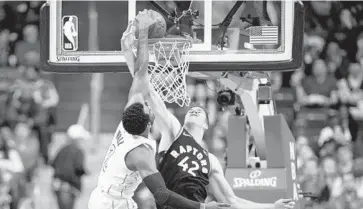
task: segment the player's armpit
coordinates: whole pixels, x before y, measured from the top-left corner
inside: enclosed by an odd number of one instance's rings
[[[160,129],[159,131],[161,132],[162,136],[161,140],[159,144],[159,151],[163,151],[168,150],[170,146],[176,138],[181,129],[182,128],[180,123],[176,117],[168,110],[164,102],[159,95],[153,88],[151,84],[149,84],[150,93],[146,98],[147,101],[149,101],[150,106],[153,111],[155,115],[155,122]]]
[[[129,95],[129,100],[128,98],[127,104],[126,104],[124,109],[125,109],[131,105],[135,103],[140,103],[144,104],[145,102],[145,101],[144,97],[142,93],[134,93],[136,94]]]

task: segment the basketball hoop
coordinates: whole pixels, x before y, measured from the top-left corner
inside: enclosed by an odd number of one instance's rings
[[[192,45],[192,41],[184,38],[176,38],[171,38],[149,39],[148,43],[149,47],[150,60],[148,68],[150,76],[150,81],[156,91],[165,102],[172,103],[176,103],[180,106],[189,106],[190,102],[190,96],[187,94],[186,77],[189,67],[189,51]]]

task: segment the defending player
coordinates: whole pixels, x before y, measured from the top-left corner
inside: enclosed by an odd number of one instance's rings
[[[126,55],[127,63],[132,75],[134,69],[140,70],[135,73],[135,77],[144,70],[145,75],[142,86],[144,90],[143,94],[146,98],[156,116],[155,122],[161,130],[162,138],[159,145],[160,165],[159,170],[165,180],[167,188],[191,200],[200,202],[204,202],[209,194],[213,195],[218,201],[226,202],[231,204],[233,208],[248,209],[293,208],[295,204],[291,199],[281,199],[272,204],[262,204],[249,201],[236,197],[224,176],[222,168],[218,160],[213,154],[209,153],[200,145],[205,131],[208,127],[208,120],[207,113],[202,107],[191,107],[185,117],[185,122],[183,126],[178,121],[167,109],[164,103],[148,81],[147,67],[148,65],[148,47],[147,42],[139,38],[138,47],[138,53],[136,61],[138,67],[134,68],[134,57],[130,49],[128,51]],[[180,206],[171,208],[180,208]],[[163,205],[158,204],[159,207]]]
[[[189,200],[167,189],[165,183],[156,167],[153,141],[149,139],[150,130],[154,119],[153,114],[144,99],[141,93],[143,87],[141,78],[147,76],[145,71],[137,71],[130,90],[127,104],[122,117],[122,121],[119,125],[117,129],[105,158],[98,180],[98,185],[91,194],[88,206],[89,209],[135,209],[137,206],[133,199],[134,192],[142,181],[143,181],[154,196],[157,203],[161,205],[184,209],[224,209],[230,206],[227,204],[221,204],[216,202],[205,204]],[[139,42],[144,43],[147,38],[147,29],[149,25],[153,23],[146,15],[140,15],[137,17],[140,24],[140,35]],[[139,53],[139,58],[145,55]],[[126,32],[129,33],[131,24]],[[125,41],[125,35],[121,41]],[[141,52],[140,47],[137,51]]]

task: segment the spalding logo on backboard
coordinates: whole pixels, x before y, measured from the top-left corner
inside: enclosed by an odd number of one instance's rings
[[[65,51],[77,51],[78,49],[78,17],[71,15],[73,16],[64,16],[62,19],[62,49]]]

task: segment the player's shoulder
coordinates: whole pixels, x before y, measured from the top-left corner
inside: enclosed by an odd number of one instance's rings
[[[155,157],[154,153],[147,144],[140,144],[129,151],[127,155],[127,159],[128,161],[133,163],[136,164],[144,163],[151,159],[154,159]]]
[[[209,152],[208,153],[209,161],[212,163],[219,162],[217,157],[213,154]]]

